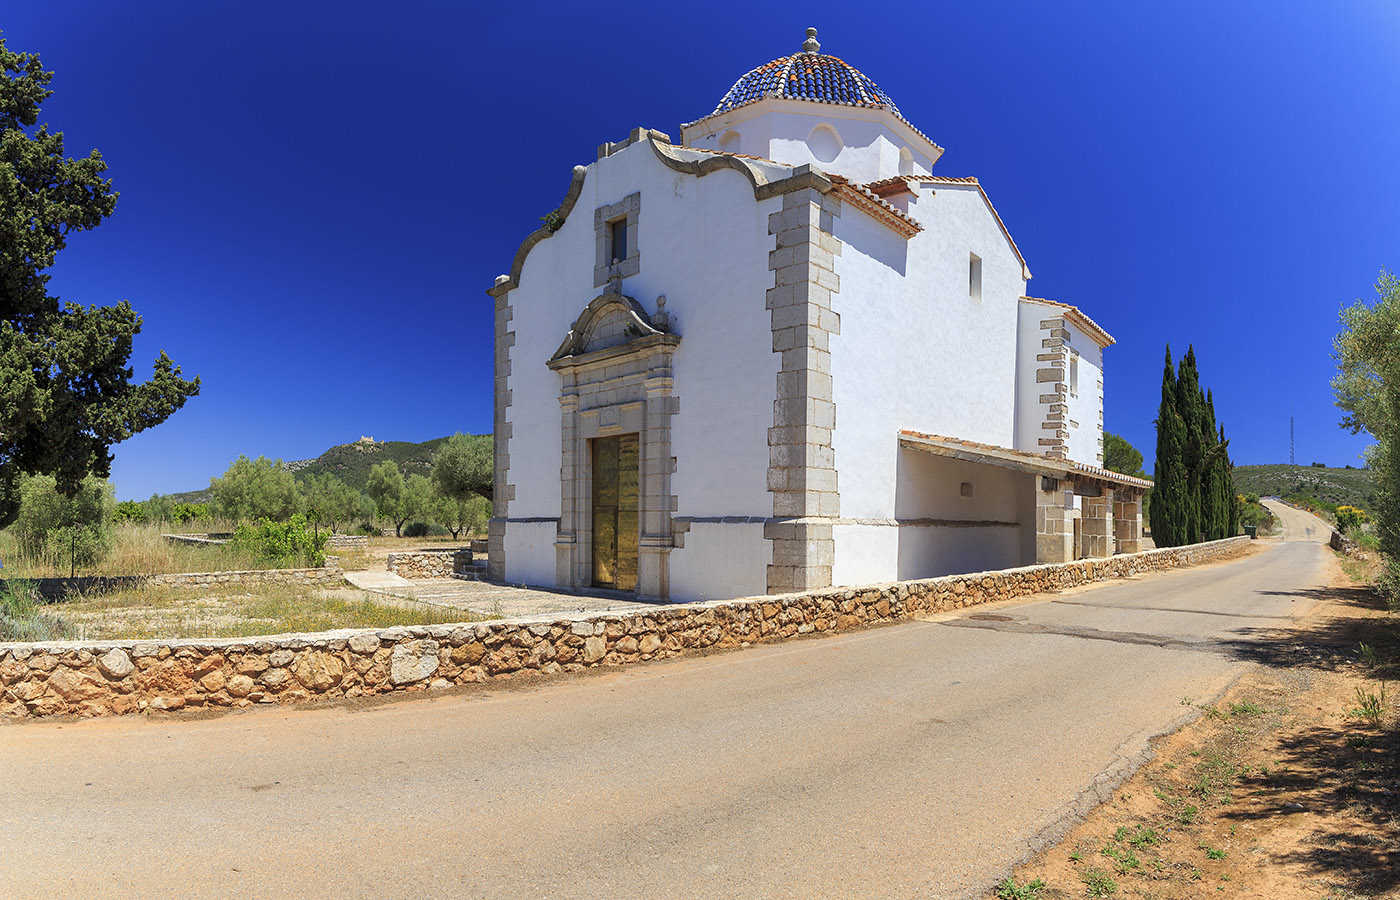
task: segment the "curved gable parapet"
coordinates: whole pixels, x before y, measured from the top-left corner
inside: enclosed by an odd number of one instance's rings
[[[825,194],[835,187],[826,174],[808,165],[784,168],[792,174],[780,179],[770,179],[763,168],[740,156],[720,152],[698,151],[706,153],[705,158],[692,160],[682,159],[674,154],[675,146],[650,137],[648,141],[659,161],[673,170],[702,178],[717,171],[731,169],[739,172],[750,182],[756,201],[798,190],[810,188]]]
[[[634,298],[609,291],[593,299],[580,314],[558,348],[548,361],[550,368],[556,368],[586,354],[647,338],[662,338],[669,342],[678,342],[679,337],[668,331],[667,317],[659,315],[655,321]]]
[[[559,206],[544,217],[544,223],[526,237],[515,254],[509,274],[498,276],[493,286],[486,291],[489,295],[498,297],[519,285],[519,281],[524,263],[531,249],[539,242],[551,236],[561,228],[576,204],[581,193],[588,169],[582,165],[576,165],[573,169],[570,185],[563,200]]]

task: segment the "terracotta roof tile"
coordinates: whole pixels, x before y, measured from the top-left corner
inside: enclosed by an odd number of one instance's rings
[[[1103,346],[1113,345],[1117,341],[1090,317],[1077,307],[1071,304],[1049,299],[1023,296],[1022,300],[1039,303],[1066,310],[1065,316],[1083,330],[1087,332]]]
[[[907,238],[923,230],[923,226],[907,214],[884,199],[866,186],[854,184],[847,177],[827,172],[828,177],[836,187],[836,192],[845,200],[885,221]]]
[[[958,438],[903,429],[899,433],[900,437],[963,448],[976,452],[985,452],[989,455],[1006,456],[1020,459],[1033,466],[1066,470],[1073,473],[1086,475],[1102,480],[1143,488],[1153,487],[1152,481],[1131,476],[1072,460],[1054,458],[1028,451],[1019,450]],[[989,460],[993,465],[995,460]]]

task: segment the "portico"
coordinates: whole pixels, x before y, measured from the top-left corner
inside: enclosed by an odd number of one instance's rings
[[[1021,564],[1065,562],[1085,558],[1105,558],[1116,554],[1140,551],[1142,498],[1152,482],[1083,463],[949,437],[904,430],[898,435],[901,448],[976,464],[1023,473],[1035,504],[1025,506],[1028,514],[1019,524],[1023,530]]]

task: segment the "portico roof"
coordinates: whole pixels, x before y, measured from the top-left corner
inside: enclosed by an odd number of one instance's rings
[[[1132,487],[1144,490],[1153,487],[1153,482],[1072,460],[1051,458],[1039,454],[956,438],[919,432],[905,429],[898,432],[901,446],[946,457],[1007,468],[1057,478],[1073,477]]]

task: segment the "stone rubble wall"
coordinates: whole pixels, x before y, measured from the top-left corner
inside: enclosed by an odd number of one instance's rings
[[[471,549],[455,549],[436,551],[417,551],[390,553],[387,560],[387,570],[404,578],[413,579],[444,578],[469,571],[472,565],[473,555]]]
[[[228,543],[233,535],[227,533],[217,534],[179,534],[169,533],[161,535],[164,539],[173,543],[184,543],[202,545],[223,545]]]
[[[430,690],[536,674],[551,675],[781,640],[807,634],[834,633],[1099,581],[1230,558],[1248,552],[1249,538],[1239,537],[1201,544],[1067,563],[853,588],[829,588],[805,593],[669,606],[615,613],[562,614],[470,624],[348,630],[261,638],[99,641],[0,644],[0,718],[23,719],[61,715],[94,716],[195,708],[223,708]]]
[[[326,546],[326,550],[368,550],[368,535],[330,534]]]
[[[282,570],[260,570],[193,573],[169,573],[150,575],[85,576],[23,579],[27,584],[32,584],[39,595],[49,600],[60,601],[74,594],[100,594],[152,584],[174,586],[228,584],[250,584],[335,585],[343,583],[344,574],[335,557],[327,557],[326,567]]]
[[[178,586],[224,584],[254,584],[330,585],[343,583],[344,573],[338,566],[329,564],[324,567],[275,570],[255,570],[200,573],[179,573],[142,576],[147,584]]]
[[[1354,559],[1367,559],[1368,555],[1356,541],[1337,530],[1333,530],[1329,539],[1329,546],[1334,550]]]

